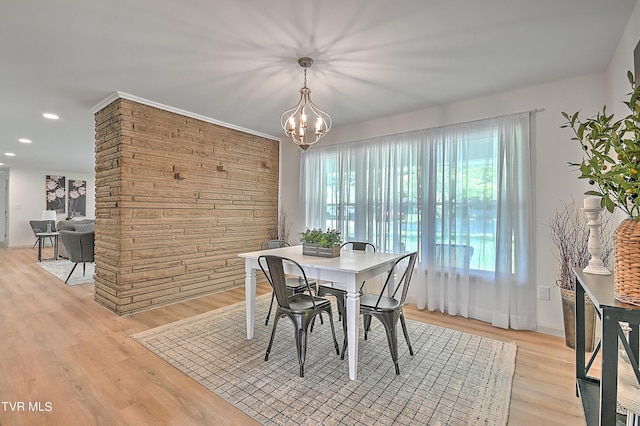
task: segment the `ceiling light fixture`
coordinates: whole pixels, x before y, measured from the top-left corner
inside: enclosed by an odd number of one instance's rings
[[[59,118],[59,116],[55,114],[51,113],[42,113],[43,117],[49,119],[54,120],[58,120]]]
[[[17,140],[21,143],[29,144],[32,143],[32,140],[25,138],[21,138]]]
[[[305,151],[328,133],[332,125],[332,120],[329,114],[315,106],[310,97],[311,90],[307,86],[307,70],[313,63],[313,59],[306,57],[302,57],[298,59],[298,63],[304,70],[304,85],[299,91],[300,95],[300,99],[296,106],[282,113],[281,118],[281,125],[286,135],[292,139],[295,144]],[[308,123],[312,123],[313,128],[308,130]]]
[[[3,155],[7,156],[12,157],[16,156],[16,154],[11,152],[7,152]]]

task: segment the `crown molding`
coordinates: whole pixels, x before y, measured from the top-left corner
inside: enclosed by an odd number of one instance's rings
[[[113,102],[118,99],[125,99],[163,110],[192,118],[217,125],[261,137],[281,142],[281,138],[259,132],[224,122],[205,116],[173,107],[143,98],[123,92],[115,91],[90,109],[91,114],[95,114],[102,109]]]

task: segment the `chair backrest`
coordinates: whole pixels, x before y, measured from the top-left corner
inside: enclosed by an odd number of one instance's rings
[[[279,240],[275,239],[277,240],[270,240],[266,241],[261,244],[261,250],[272,249],[284,247],[289,247],[290,245],[287,241],[283,240]]]
[[[384,284],[381,289],[375,306],[377,307],[382,297],[387,295],[387,289],[391,282],[395,282],[396,288],[391,296],[397,300],[399,300],[400,304],[404,304],[413,273],[417,256],[417,252],[413,252],[403,256],[395,261],[389,271]],[[397,297],[398,292],[400,292],[400,298]],[[397,279],[397,283],[393,280]]]
[[[85,232],[81,232],[65,230],[60,230],[59,236],[65,248],[68,257],[71,262],[94,262],[94,231]]]
[[[364,251],[371,250],[376,253],[376,246],[373,244],[369,242],[349,241],[350,242],[346,242],[341,245],[341,249],[346,248],[344,249],[349,249],[359,251]]]
[[[51,230],[52,232],[56,232],[56,230],[55,221],[51,220],[30,220],[29,222],[34,234],[39,233],[46,232],[47,230],[47,223],[51,223]]]
[[[474,251],[474,247],[464,244],[435,244],[435,259],[436,265],[440,265],[444,267],[458,268],[463,269],[469,268]]]
[[[265,275],[272,288],[279,306],[285,308],[290,308],[288,298],[291,292],[287,289],[286,278],[284,270],[284,264],[286,263],[291,265],[299,270],[299,272],[292,272],[307,284],[307,291],[311,292],[311,287],[304,271],[300,265],[295,261],[291,259],[272,255],[263,255],[258,257],[258,263],[262,271]],[[315,308],[315,303],[313,300],[313,305]]]

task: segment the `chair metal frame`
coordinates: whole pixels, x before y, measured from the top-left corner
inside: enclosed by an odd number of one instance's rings
[[[337,356],[340,353],[332,317],[331,303],[328,299],[317,296],[311,294],[311,286],[302,267],[295,260],[273,255],[263,255],[258,257],[258,264],[272,287],[277,303],[273,327],[269,343],[265,355],[265,361],[267,361],[273,344],[277,326],[279,319],[286,316],[291,320],[295,328],[296,345],[298,356],[300,377],[304,377],[304,368],[307,346],[307,335],[309,326],[317,315],[326,312],[329,316],[333,340]],[[298,269],[309,293],[299,293],[289,294],[284,269],[285,262]]]
[[[287,286],[292,294],[297,293],[304,293],[307,289],[306,285],[302,281],[300,277],[287,277]],[[289,247],[291,244],[284,240],[275,239],[266,241],[261,244],[261,251],[264,250],[286,247]],[[269,322],[273,307],[275,295],[276,294],[272,293],[271,301],[267,315],[265,321],[265,326],[267,326]],[[315,288],[316,282],[311,279],[310,283],[314,292],[315,292]],[[321,319],[322,322],[322,316]]]
[[[338,318],[343,324],[344,338],[344,342],[343,346],[346,347],[347,332],[346,327],[346,321],[342,320],[346,317],[346,291],[328,285],[318,284],[318,296],[325,297],[323,296],[331,295],[335,297],[336,299],[337,308],[339,317]],[[371,242],[349,241],[342,244],[340,249],[349,249],[357,251],[366,251],[371,248],[374,253],[376,252],[376,246]],[[361,293],[365,282],[363,282],[360,288]],[[344,351],[342,357],[344,360]]]
[[[376,251],[376,246],[372,243],[368,242],[354,241],[347,241],[349,242],[345,242],[341,245],[341,249],[348,248],[351,246],[351,250],[361,251],[365,251],[369,248],[371,248],[375,253]]]
[[[418,252],[412,252],[401,257],[394,262],[381,289],[379,294],[368,293],[361,296],[360,301],[360,312],[363,316],[364,328],[364,339],[367,340],[372,317],[376,318],[384,325],[391,355],[395,368],[396,374],[400,375],[398,360],[397,322],[399,318],[402,327],[403,333],[411,355],[413,356],[414,352],[410,341],[403,312],[403,308],[413,273]],[[396,277],[398,265],[406,261],[406,267],[401,276]],[[385,295],[392,281],[397,279],[397,285],[391,295]],[[344,358],[346,344],[342,354]],[[396,297],[401,289],[399,298]]]
[[[435,244],[435,260],[436,264],[447,268],[452,268],[467,269],[470,267],[471,259],[474,253],[474,247],[466,244],[443,244]]]
[[[278,239],[274,239],[272,240],[268,240],[262,243],[261,246],[260,250],[274,249],[277,248],[285,247],[289,247],[291,245],[287,241]]]

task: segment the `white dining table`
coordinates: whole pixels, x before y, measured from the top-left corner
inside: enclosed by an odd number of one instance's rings
[[[245,259],[245,287],[247,338],[252,339],[254,335],[255,307],[256,299],[256,271],[260,269],[258,258],[262,255],[274,255],[292,259],[300,264],[308,278],[325,281],[333,282],[336,288],[347,291],[346,310],[349,372],[350,379],[355,380],[357,376],[358,344],[360,297],[359,291],[362,281],[387,273],[394,261],[403,255],[389,253],[342,250],[340,256],[332,258],[302,255],[302,245],[287,247],[243,253],[237,255]],[[287,268],[284,273],[296,273]]]

